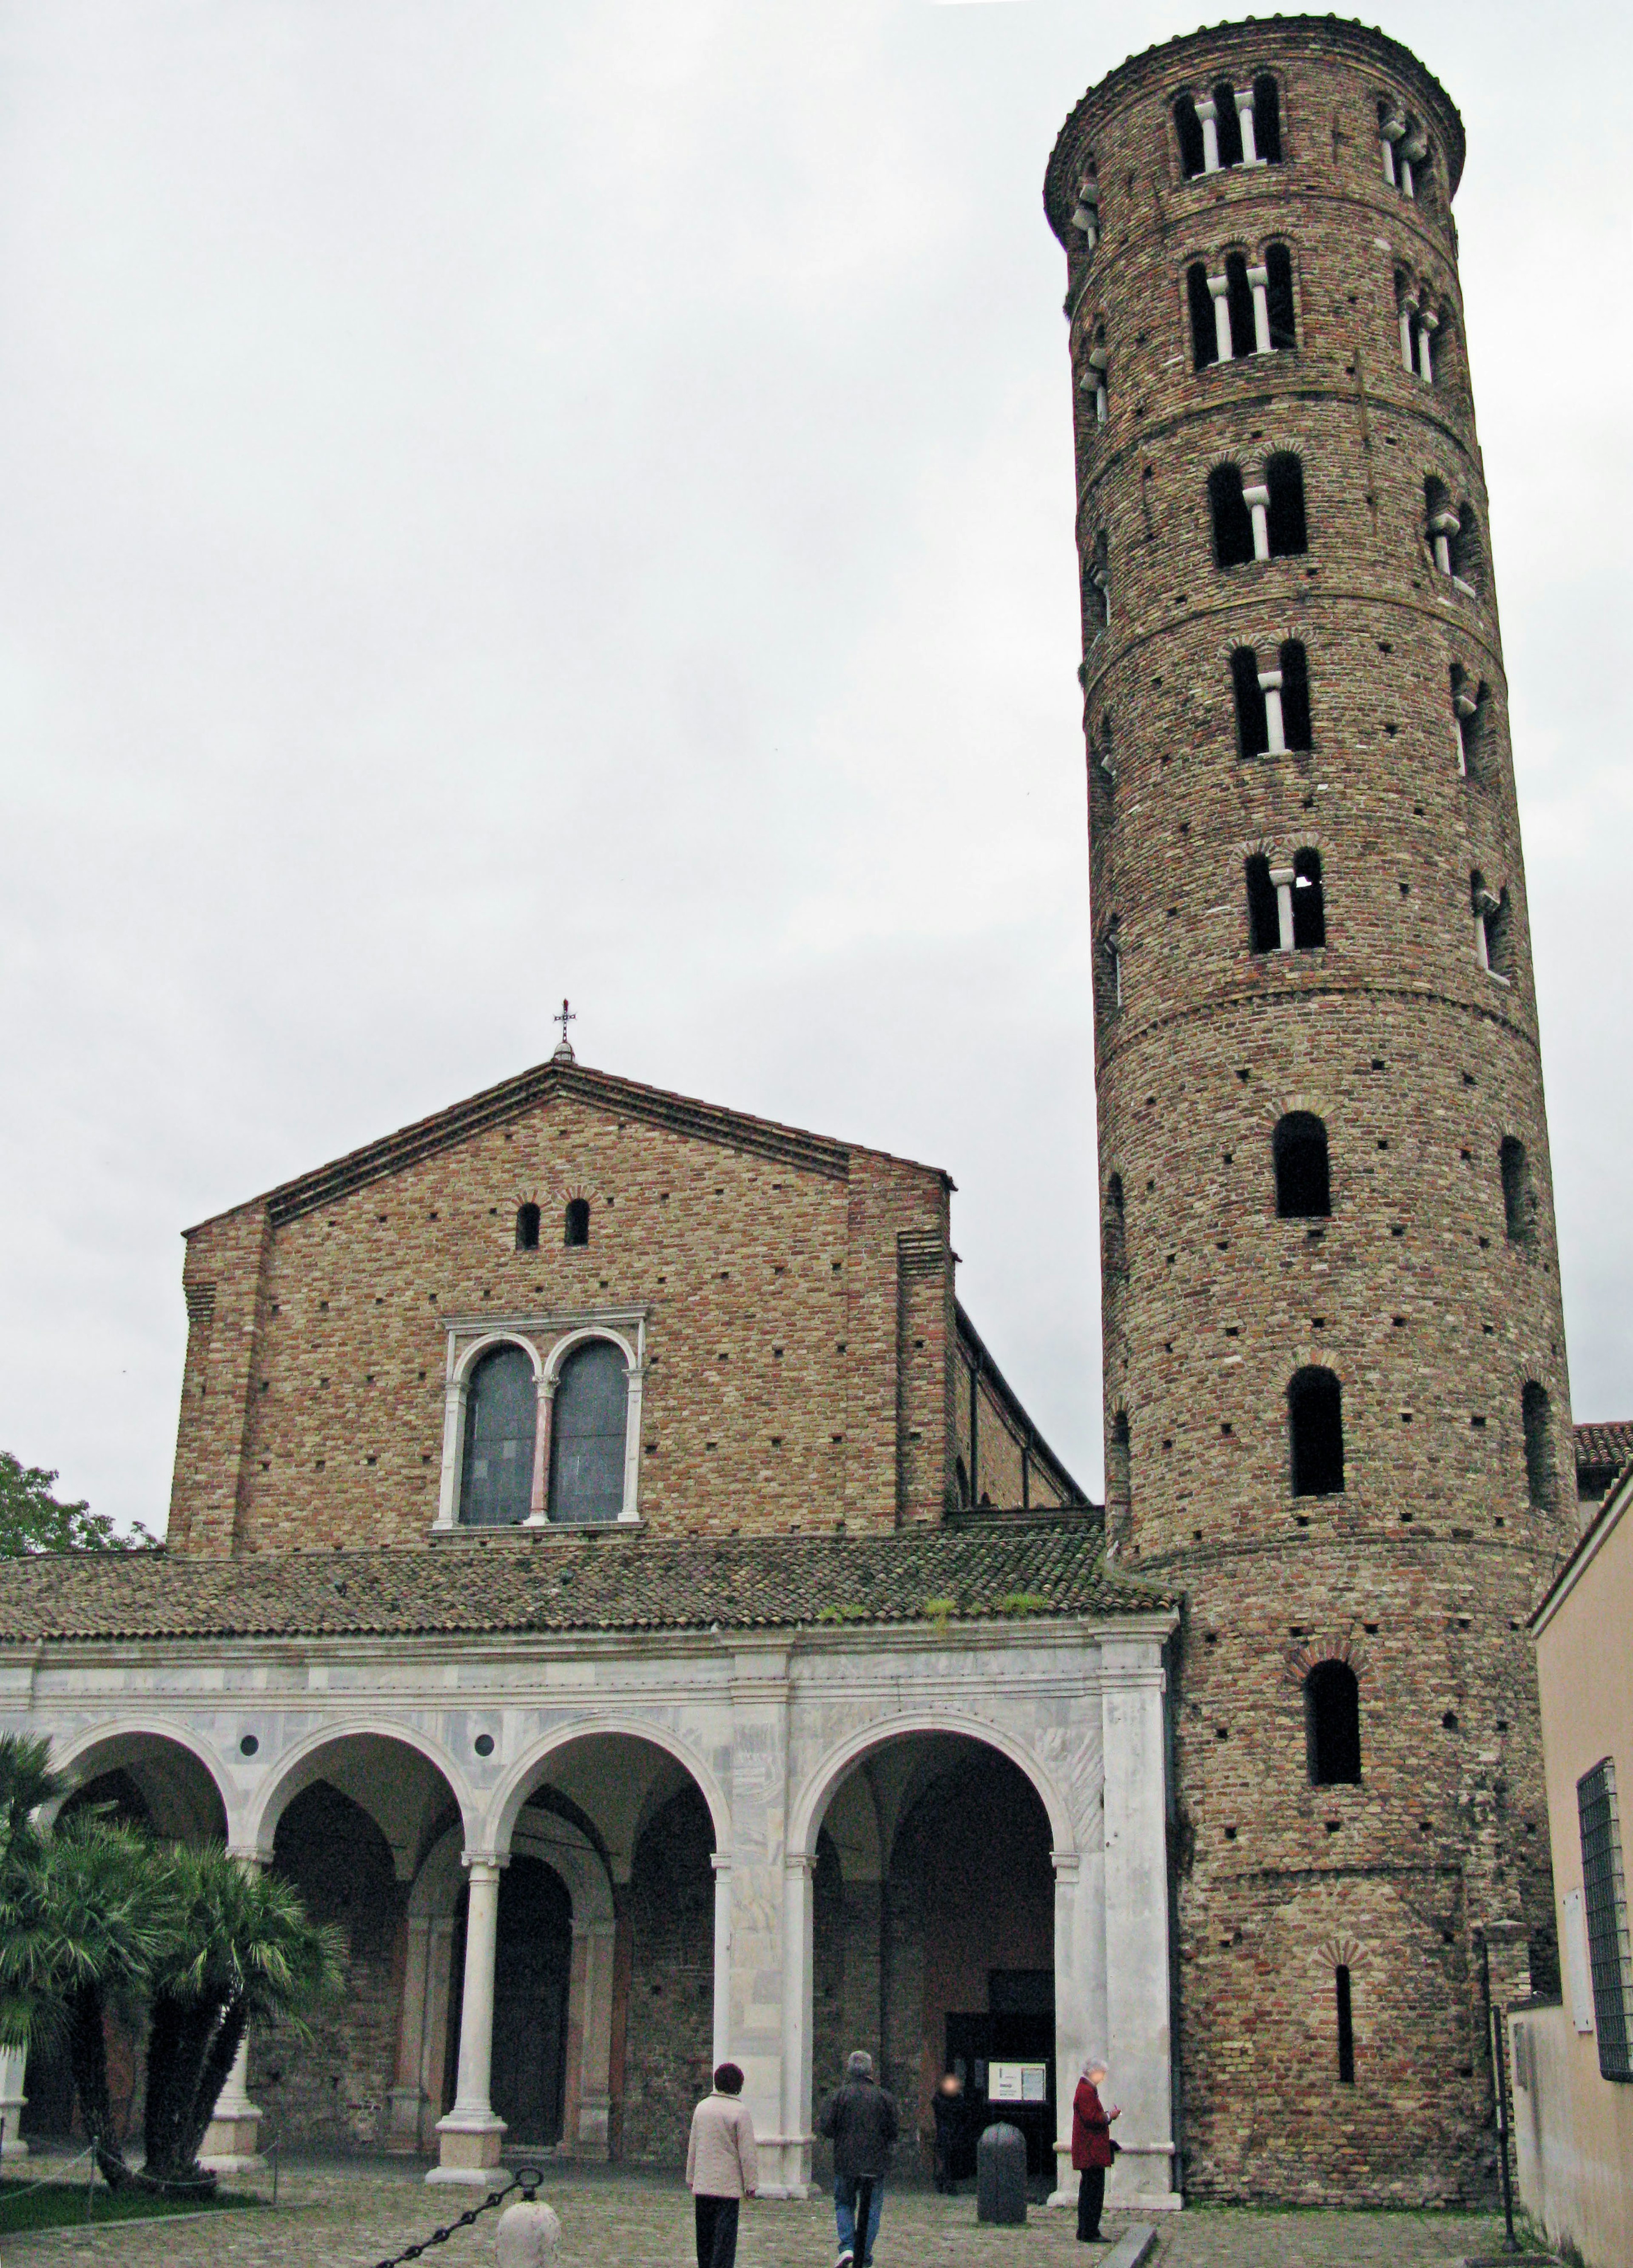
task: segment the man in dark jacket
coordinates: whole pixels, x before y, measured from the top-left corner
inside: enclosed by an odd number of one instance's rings
[[[820,2122],[820,2132],[834,2144],[835,2198],[838,2240],[837,2268],[869,2268],[881,2217],[884,2180],[899,2126],[896,2107],[890,2095],[874,2083],[872,2056],[859,2049],[848,2057],[845,2081],[829,2100]]]

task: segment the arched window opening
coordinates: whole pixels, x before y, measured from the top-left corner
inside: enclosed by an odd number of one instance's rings
[[[1243,158],[1243,137],[1235,91],[1229,82],[1222,81],[1211,89],[1211,99],[1216,111],[1219,164],[1222,168],[1239,166]]]
[[[1553,1449],[1550,1399],[1543,1387],[1534,1380],[1526,1383],[1522,1393],[1522,1419],[1528,1501],[1534,1507],[1551,1508],[1555,1500],[1555,1464]]]
[[[1180,97],[1174,107],[1174,116],[1182,177],[1190,179],[1202,174],[1205,169],[1205,152],[1203,131],[1194,97],[1188,92]]]
[[[1198,371],[1215,364],[1219,358],[1217,328],[1206,265],[1203,261],[1193,261],[1187,270],[1187,291],[1192,339],[1194,368]]]
[[[1235,699],[1239,755],[1246,759],[1267,753],[1269,747],[1266,696],[1260,679],[1256,653],[1253,649],[1239,648],[1231,656],[1231,670]]]
[[[1107,1513],[1109,1525],[1126,1524],[1131,1504],[1131,1475],[1129,1427],[1126,1411],[1119,1409],[1114,1415],[1107,1447]]]
[[[1252,119],[1256,156],[1261,162],[1276,166],[1284,161],[1278,82],[1271,73],[1261,73],[1254,79],[1252,90]]]
[[[1499,1147],[1499,1162],[1504,1211],[1505,1233],[1509,1241],[1525,1245],[1532,1241],[1534,1227],[1534,1197],[1525,1145],[1517,1137],[1504,1137]]]
[[[530,1251],[538,1249],[541,1222],[541,1208],[535,1204],[529,1202],[522,1204],[518,1210],[515,1225],[515,1248],[519,1251]]]
[[[1358,1784],[1362,1779],[1358,1682],[1352,1668],[1344,1662],[1331,1659],[1315,1664],[1304,1683],[1307,1760],[1310,1782],[1316,1786]]]
[[[590,1240],[590,1205],[587,1199],[576,1198],[570,1200],[565,1209],[563,1242],[568,1247],[585,1247]]]
[[[1114,1173],[1109,1177],[1107,1187],[1104,1224],[1105,1269],[1107,1278],[1120,1278],[1127,1274],[1126,1217],[1124,1191],[1121,1174]]]
[[[1298,1497],[1343,1492],[1344,1476],[1341,1388],[1335,1374],[1322,1367],[1311,1366],[1294,1374],[1288,1389],[1293,1494]]]
[[[1478,596],[1483,586],[1482,558],[1477,519],[1472,505],[1465,504],[1455,517],[1453,528],[1449,532],[1449,570],[1453,582],[1471,596]]]
[[[1322,1119],[1312,1113],[1297,1111],[1285,1115],[1277,1123],[1273,1138],[1277,1214],[1283,1218],[1326,1218],[1331,1213],[1328,1133]]]
[[[1387,182],[1393,188],[1400,187],[1398,161],[1395,154],[1397,146],[1408,131],[1406,118],[1389,97],[1379,97],[1378,102],[1379,129],[1383,174]]]
[[[1092,745],[1092,762],[1091,768],[1092,783],[1108,795],[1114,787],[1116,777],[1114,757],[1113,725],[1110,711],[1102,714],[1098,733]]]
[[[1122,951],[1118,917],[1113,915],[1103,935],[1099,959],[1099,1006],[1101,1013],[1109,1014],[1121,1008],[1123,996]]]
[[[460,1483],[460,1523],[474,1527],[515,1525],[527,1520],[531,1503],[538,1400],[533,1366],[528,1354],[518,1345],[503,1345],[484,1355],[474,1366],[467,1384]]]
[[[1269,491],[1268,516],[1269,556],[1273,557],[1303,554],[1308,549],[1302,465],[1298,457],[1289,453],[1279,453],[1269,459],[1265,468],[1265,484]]]
[[[1335,1969],[1338,2073],[1339,2082],[1348,2085],[1355,2084],[1355,2072],[1351,1977],[1350,1967],[1339,1963]]]
[[[1425,536],[1438,571],[1450,578],[1457,573],[1457,555],[1462,538],[1462,517],[1452,509],[1445,485],[1435,476],[1427,476],[1424,482],[1425,514]]]
[[[1280,645],[1277,659],[1281,675],[1281,708],[1285,747],[1296,752],[1308,751],[1313,746],[1312,718],[1306,652],[1302,642],[1290,639]]]
[[[1428,137],[1420,127],[1412,126],[1400,145],[1397,160],[1400,187],[1406,198],[1432,201],[1432,151]]]
[[[561,1368],[551,1410],[549,1500],[549,1519],[559,1524],[583,1524],[619,1519],[623,1506],[628,1392],[628,1378],[623,1353],[613,1342],[596,1338],[574,1350]]]
[[[1412,278],[1404,269],[1395,271],[1395,289],[1401,362],[1408,374],[1415,374],[1416,364],[1416,325],[1419,304],[1417,291]]]
[[[1506,982],[1511,981],[1511,911],[1508,890],[1492,893],[1477,869],[1470,877],[1471,901],[1475,928],[1475,946],[1477,961],[1488,973]]]
[[[1110,582],[1107,533],[1102,529],[1097,532],[1092,551],[1085,571],[1085,625],[1086,639],[1092,644],[1110,623]]]
[[[1252,560],[1256,556],[1253,517],[1245,497],[1241,472],[1236,465],[1217,466],[1208,477],[1208,490],[1216,563],[1220,569],[1230,569]]]
[[[1246,873],[1250,948],[1255,954],[1267,954],[1278,950],[1282,943],[1277,891],[1272,880],[1269,859],[1262,854],[1254,854],[1246,861]]]
[[[1290,249],[1284,244],[1274,243],[1267,247],[1264,256],[1265,286],[1269,346],[1274,350],[1290,350],[1297,347],[1296,319]]]
[[[1490,688],[1482,679],[1473,690],[1463,666],[1453,663],[1450,668],[1450,692],[1454,718],[1459,772],[1465,776],[1479,778],[1482,770],[1482,740]]]
[[[1295,854],[1291,890],[1291,910],[1294,949],[1298,950],[1320,948],[1326,945],[1324,900],[1320,853],[1307,847]]]
[[[1227,314],[1232,357],[1247,356],[1254,350],[1255,340],[1254,301],[1246,255],[1239,251],[1226,255],[1225,269]]]
[[[1104,321],[1097,325],[1092,340],[1085,353],[1080,387],[1093,396],[1096,423],[1105,424],[1108,414],[1108,392],[1107,380],[1108,357]]]
[[[1100,231],[1097,171],[1094,158],[1090,156],[1079,181],[1078,195],[1070,224],[1085,237],[1086,252],[1092,253],[1099,240]]]

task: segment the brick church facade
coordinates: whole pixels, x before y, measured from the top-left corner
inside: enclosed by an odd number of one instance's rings
[[[1329,17],[1225,26],[1134,57],[1083,98],[1049,163],[1045,207],[1068,257],[1094,933],[1108,1502],[1090,1506],[1036,1431],[954,1295],[948,1178],[936,1169],[552,1061],[193,1230],[183,1277],[190,1325],[167,1549],[0,1568],[0,1724],[48,1734],[79,1786],[291,1875],[349,1933],[349,2000],[311,2051],[261,2037],[221,2107],[220,2154],[245,2155],[266,2112],[287,2139],[435,2154],[442,2178],[482,2180],[506,2146],[673,2163],[713,2058],[742,2063],[772,2194],[813,2179],[813,2102],[851,2043],[872,2047],[916,2124],[948,2061],[1024,2124],[1039,2171],[1063,2152],[1078,2060],[1103,2050],[1123,2108],[1113,2201],[1157,2211],[1193,2195],[1417,2201],[1485,2196],[1493,2168],[1485,2011],[1552,1963],[1552,1894],[1526,1611],[1574,1531],[1569,1396],[1521,854],[1492,571],[1451,217],[1463,129],[1445,92],[1395,42]]]

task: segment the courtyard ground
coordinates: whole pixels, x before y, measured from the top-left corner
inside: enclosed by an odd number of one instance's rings
[[[368,2268],[427,2235],[474,2201],[468,2192],[424,2186],[420,2167],[408,2163],[299,2161],[282,2168],[277,2210],[10,2237],[0,2228],[0,2256],[8,2268],[73,2261],[77,2268]],[[1501,2221],[1475,2214],[1291,2213],[1200,2208],[1164,2220],[1156,2260],[1165,2268],[1442,2268],[1501,2250]],[[541,2193],[562,2218],[561,2268],[691,2268],[690,2203],[675,2176],[550,2166]],[[1025,2228],[982,2228],[967,2192],[950,2200],[921,2190],[891,2191],[876,2255],[878,2268],[1064,2268],[1067,2262],[1094,2264],[1110,2249],[1077,2245],[1072,2214],[1033,2207]],[[834,2257],[834,2220],[826,2199],[750,2205],[745,2209],[739,2268],[828,2268]],[[489,2212],[430,2256],[436,2268],[491,2268],[496,2214]],[[265,2176],[237,2185],[269,2194]],[[1124,2224],[1108,2215],[1107,2229],[1114,2237]]]

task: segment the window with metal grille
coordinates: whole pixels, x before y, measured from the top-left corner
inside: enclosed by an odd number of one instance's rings
[[[1577,1782],[1584,1884],[1584,1901],[1600,2070],[1606,2080],[1633,2081],[1633,1965],[1621,1844],[1614,1762],[1607,1757]]]

